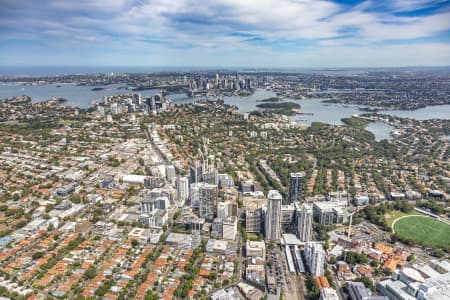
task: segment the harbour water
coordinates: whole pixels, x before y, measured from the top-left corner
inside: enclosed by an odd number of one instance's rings
[[[103,88],[103,90],[92,91],[93,86],[78,86],[75,84],[50,84],[46,85],[24,86],[9,84],[4,85],[0,85],[0,99],[23,95],[26,95],[32,98],[32,102],[38,102],[47,100],[54,97],[61,97],[68,100],[64,105],[71,106],[76,106],[80,108],[88,108],[92,102],[101,100],[104,96],[108,96],[125,93],[129,93],[132,91],[127,89],[126,85],[115,84],[111,85],[103,85],[95,86],[95,88]],[[155,94],[159,91],[158,89],[141,91],[142,96],[150,96]]]
[[[390,134],[390,133],[393,128],[393,126],[383,122],[378,121],[376,122],[371,122],[364,128],[367,130],[371,132],[375,135],[375,140],[379,141],[385,139],[389,140],[392,138]]]
[[[78,86],[74,84],[55,84],[32,86],[23,86],[12,84],[0,85],[0,99],[21,95],[27,95],[31,97],[33,102],[43,101],[55,97],[60,97],[68,99],[66,105],[86,108],[90,106],[93,101],[99,101],[105,96],[132,92],[124,85],[120,85],[94,86],[104,89],[102,90],[92,91],[93,86]],[[289,118],[299,123],[307,126],[314,122],[321,122],[336,125],[343,125],[340,119],[364,112],[359,111],[357,106],[351,105],[333,104],[323,103],[321,99],[286,99],[283,101],[291,101],[301,105],[301,112],[307,114],[301,115],[296,115]],[[412,118],[422,120],[437,118],[446,119],[450,119],[450,105],[442,105],[438,106],[431,106],[411,111],[403,111],[399,110],[385,111],[379,112],[382,114],[387,114],[400,117]],[[262,89],[258,89],[251,96],[224,96],[223,99],[226,104],[235,105],[241,113],[249,112],[257,109],[258,101],[264,99],[276,96],[275,92]],[[373,133],[377,140],[385,139],[389,139],[392,126],[382,122],[372,122],[365,128]],[[174,94],[167,97],[177,104],[190,103],[196,100],[196,98],[191,98],[184,94]],[[156,89],[139,91],[144,96],[152,96],[160,91]],[[212,100],[217,99],[213,96]]]

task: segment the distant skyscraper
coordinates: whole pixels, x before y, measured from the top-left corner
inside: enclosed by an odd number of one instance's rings
[[[268,194],[268,202],[266,214],[265,219],[265,231],[266,239],[273,241],[278,241],[280,237],[281,225],[281,209],[282,197],[277,190],[270,190]]]
[[[300,240],[304,242],[309,242],[311,239],[312,230],[313,216],[313,210],[311,206],[307,204],[303,204],[301,208],[300,213],[298,219],[298,235]]]
[[[288,203],[292,203],[296,201],[301,201],[302,185],[302,174],[298,172],[299,173],[291,173],[290,180],[289,199]]]
[[[245,89],[247,90],[251,90],[251,80],[249,79],[245,79]]]

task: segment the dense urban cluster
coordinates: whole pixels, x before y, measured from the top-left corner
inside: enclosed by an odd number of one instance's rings
[[[357,74],[341,72],[295,72],[267,72],[252,70],[232,71],[222,70],[214,71],[142,73],[105,73],[38,77],[6,76],[0,77],[0,82],[24,85],[70,84],[93,86],[93,90],[114,89],[127,89],[137,91],[151,89],[163,89],[168,93],[186,93],[191,96],[224,95],[249,95],[257,88],[270,88],[277,92],[280,96],[297,99],[308,98],[322,98],[331,103],[339,103],[359,105],[362,110],[373,111],[391,109],[402,109],[409,110],[421,108],[430,105],[450,104],[450,73],[418,68],[413,70],[377,70],[361,71]]]
[[[51,101],[36,103],[4,101],[1,107],[0,141],[0,296],[12,299],[348,299],[356,300],[445,299],[450,297],[450,239],[448,202],[450,193],[449,120],[412,120],[372,113],[346,119],[344,127],[319,123],[303,126],[292,121],[281,112],[270,110],[263,113],[243,113],[219,100],[177,105],[168,100],[163,92],[149,97],[128,93],[107,97],[87,110],[65,107]],[[128,84],[137,87],[182,85],[186,92],[194,94],[250,93],[257,88],[275,89],[279,94],[300,97],[331,89],[364,89],[364,99],[375,98],[359,104],[379,106],[390,94],[366,96],[372,82],[379,90],[394,89],[407,99],[402,90],[425,92],[427,84],[438,85],[429,97],[440,103],[419,101],[426,104],[448,103],[448,92],[440,101],[435,97],[446,78],[423,76],[420,86],[403,74],[368,74],[360,77],[283,74],[243,75],[201,74],[105,74],[62,76],[58,78],[16,79],[26,83]],[[364,129],[366,123],[381,120],[394,126],[392,140],[376,141],[373,134]],[[416,104],[403,105],[403,100],[391,103],[389,107],[415,108]]]

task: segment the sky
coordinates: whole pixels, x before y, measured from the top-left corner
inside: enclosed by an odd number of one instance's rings
[[[0,67],[63,66],[208,67],[300,68],[327,67],[386,67],[409,66],[450,66],[450,1],[434,0],[245,0],[41,0],[0,0]]]

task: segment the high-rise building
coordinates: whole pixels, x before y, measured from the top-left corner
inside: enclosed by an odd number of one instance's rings
[[[202,178],[203,172],[203,166],[201,162],[197,161],[191,166],[190,167],[190,183],[195,183],[203,181],[203,176]]]
[[[296,201],[300,202],[301,201],[302,191],[302,180],[303,176],[302,173],[298,172],[296,173],[291,173],[290,176],[289,197],[288,195],[289,201],[287,202],[292,203]]]
[[[282,197],[280,193],[276,190],[270,190],[268,194],[268,201],[266,214],[265,219],[265,231],[266,239],[272,241],[277,241],[280,239],[281,229],[281,209]]]
[[[166,210],[169,208],[170,204],[168,197],[163,196],[155,197],[151,197],[147,196],[142,199],[141,200],[141,212],[144,213],[149,213],[155,210],[159,209]]]
[[[195,183],[190,184],[189,195],[190,200],[191,204],[191,208],[194,210],[198,210],[200,206],[200,191],[199,193],[201,184],[203,183],[197,182]]]
[[[304,203],[300,209],[298,219],[298,235],[300,240],[304,242],[309,242],[311,239],[312,232],[313,216],[313,212],[312,207],[308,204]]]
[[[210,170],[203,172],[202,177],[202,181],[211,184],[218,185],[219,181],[218,176],[218,172],[214,168],[210,168]]]
[[[196,218],[195,218],[191,220],[192,234],[191,248],[197,248],[201,246],[201,239],[202,221],[204,221],[204,220]]]
[[[199,190],[199,213],[200,217],[208,221],[212,221],[216,212],[217,206],[218,193],[218,189],[216,185],[209,184],[205,183],[201,183]]]
[[[291,224],[293,224],[295,211],[295,207],[294,204],[291,204],[287,205],[282,205],[281,208],[281,223],[283,226]]]
[[[219,218],[216,218],[212,221],[211,226],[211,237],[215,239],[222,239],[223,237],[223,220]]]
[[[246,208],[245,211],[246,231],[246,232],[251,233],[261,233],[262,225],[261,227],[262,217],[262,210],[259,206],[258,208]]]
[[[174,166],[172,165],[166,165],[166,178],[168,182],[172,182],[172,181],[175,177],[176,175],[176,171]]]
[[[178,199],[178,205],[179,207],[183,207],[186,201],[189,197],[189,178],[187,177],[178,177],[176,183],[177,187]]]
[[[312,276],[324,276],[324,272],[325,252],[321,243],[315,242],[306,242],[304,252],[305,260],[308,267]]]
[[[227,217],[228,217],[228,203],[224,202],[219,202],[217,206],[217,218],[224,219]]]
[[[153,200],[149,198],[145,198],[140,201],[141,212],[144,213],[148,213],[152,211],[153,211]]]
[[[251,90],[251,81],[248,77],[246,80],[245,78],[245,89],[247,90]]]
[[[302,174],[299,172],[295,173],[291,173],[290,178],[289,198],[289,199],[288,203],[292,203],[296,201],[300,201],[301,200],[302,186]]]
[[[263,206],[265,210],[267,207],[267,199],[263,192],[255,192],[243,196],[242,199],[245,212],[246,231],[248,232],[255,233],[259,234],[264,232],[264,226],[263,228],[264,221]]]
[[[223,232],[222,238],[226,240],[235,240],[237,233],[237,217],[234,216],[230,216],[224,219],[222,224]]]

